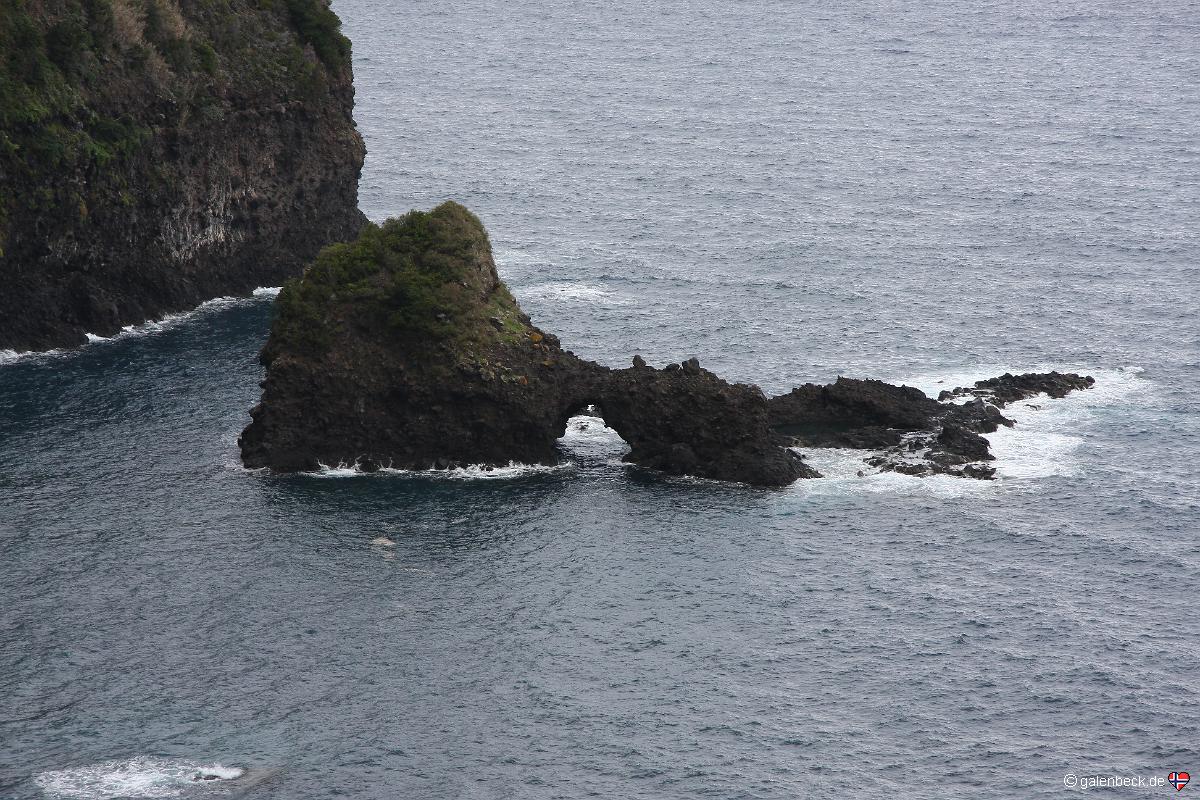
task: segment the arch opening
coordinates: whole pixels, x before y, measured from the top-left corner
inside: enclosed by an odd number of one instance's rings
[[[631,450],[630,444],[612,427],[607,424],[599,406],[594,403],[581,403],[566,414],[562,428],[563,432],[557,440],[557,446],[563,459],[582,465],[609,464],[621,461]]]

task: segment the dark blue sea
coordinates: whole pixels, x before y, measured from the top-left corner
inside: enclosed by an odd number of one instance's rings
[[[502,274],[533,319],[581,356],[623,367],[636,352],[657,366],[696,355],[707,369],[775,392],[844,375],[901,381],[933,392],[1008,371],[1068,369],[1095,376],[1094,390],[1011,406],[1017,427],[993,435],[998,481],[875,474],[855,451],[811,451],[809,459],[828,476],[776,491],[644,474],[620,463],[623,442],[596,420],[576,419],[562,442],[564,466],[426,475],[273,475],[241,469],[235,440],[258,396],[271,296],[227,300],[66,353],[0,356],[0,791],[5,800],[132,798],[647,798],[1055,798],[1094,775],[1156,779],[1188,769],[1200,783],[1200,310],[1200,3],[1177,0],[1062,2],[534,2],[335,0],[354,45],[359,123],[369,149],[360,199],[373,220],[458,199],[488,225]],[[1086,791],[1088,797],[1171,796],[1171,787]]]

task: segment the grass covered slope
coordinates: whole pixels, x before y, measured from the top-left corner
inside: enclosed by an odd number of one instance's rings
[[[325,0],[0,0],[0,279],[7,290],[0,298],[0,347],[36,348],[80,342],[84,331],[108,333],[120,325],[184,307],[218,293],[242,291],[296,273],[325,243],[353,236],[362,220],[355,207],[363,146],[353,126],[350,45]]]
[[[288,282],[279,296],[267,356],[278,351],[319,356],[327,352],[337,337],[348,332],[417,345],[435,340],[469,362],[485,352],[495,353],[495,344],[508,345],[523,353],[532,336],[541,342],[544,335],[532,328],[496,272],[487,235],[480,221],[463,206],[449,201],[429,212],[414,211],[378,226],[369,222],[356,241],[325,248],[303,276]]]

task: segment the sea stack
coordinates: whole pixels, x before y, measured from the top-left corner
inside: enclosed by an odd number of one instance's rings
[[[86,333],[112,335],[122,327],[192,307],[209,298],[277,285],[302,271],[324,245],[355,237],[364,220],[357,208],[357,183],[365,151],[354,125],[350,46],[326,0],[228,0],[217,4],[169,0],[9,0],[0,12],[0,315],[0,349],[37,350],[84,344]]]
[[[626,460],[661,471],[771,486],[790,484],[806,470],[770,427],[766,397],[755,387],[727,383],[692,361],[658,370],[643,365],[617,371],[580,359],[562,348],[557,338],[533,325],[498,277],[486,232],[478,219],[462,206],[449,201],[429,212],[415,212],[364,230],[357,241],[327,248],[301,278],[285,285],[262,359],[267,369],[263,395],[240,442],[245,465],[285,471],[312,470],[320,465],[425,469],[467,465],[554,464],[568,418],[593,404],[632,448]]]
[[[262,398],[239,442],[246,466],[284,471],[311,471],[323,465],[418,470],[473,465],[554,464],[568,419],[592,404],[629,445],[628,462],[665,473],[777,487],[820,475],[793,448],[833,447],[866,449],[865,462],[881,471],[987,479],[995,475],[988,441],[981,435],[1012,424],[988,398],[999,388],[1009,400],[1041,391],[1065,392],[1090,386],[1092,379],[1073,375],[1029,375],[979,383],[967,403],[938,402],[915,388],[844,377],[826,386],[806,384],[773,399],[753,385],[729,383],[703,367],[695,357],[656,370],[636,355],[630,368],[614,370],[577,357],[529,320],[498,276],[486,232],[478,219],[462,206],[449,201],[428,212],[413,212],[380,225],[368,224],[356,241],[326,248],[304,274],[283,287],[262,359],[267,371]]]

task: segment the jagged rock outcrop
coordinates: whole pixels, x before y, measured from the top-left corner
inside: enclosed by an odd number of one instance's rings
[[[866,460],[873,467],[912,474],[941,473],[972,477],[990,477],[994,469],[973,463],[992,459],[987,442],[979,433],[994,431],[999,424],[1012,425],[996,408],[980,403],[976,405],[949,405],[933,400],[916,388],[893,385],[877,380],[840,377],[831,385],[806,384],[769,400],[772,425],[794,445],[802,447],[840,447],[884,451]]]
[[[112,334],[123,326],[186,309],[217,295],[240,294],[296,276],[326,244],[355,237],[364,220],[357,208],[357,183],[365,149],[352,121],[353,91],[349,47],[326,0],[195,2],[175,0],[0,0],[0,303],[0,349],[37,350],[84,343],[84,333]]]
[[[805,384],[784,395],[771,398],[769,403],[772,426],[792,437],[796,445],[824,447],[878,448],[899,444],[903,432],[930,429],[934,421],[945,414],[945,407],[916,388],[902,386],[898,387],[878,380],[866,380],[840,377],[830,385]]]
[[[562,435],[569,412],[583,406],[593,367],[561,348],[557,339],[532,325],[498,277],[486,234],[480,222],[463,207],[449,202],[429,213],[415,212],[380,226],[368,225],[356,242],[326,249],[301,280],[290,281],[279,295],[277,314],[262,359],[268,370],[261,404],[252,411],[253,422],[241,437],[242,458],[248,466],[311,471],[320,464],[413,469],[440,468],[469,464],[556,463],[556,440]]]
[[[987,400],[999,407],[1043,393],[1052,398],[1062,398],[1072,391],[1090,388],[1094,385],[1094,378],[1087,376],[1053,371],[1048,373],[1027,373],[1020,375],[1005,374],[1001,376],[976,382],[972,387],[959,387],[941,392],[938,400],[948,400],[956,397],[969,396]]]
[[[630,446],[626,461],[667,473],[772,486],[784,486],[801,477],[816,477],[818,473],[785,448],[771,430],[767,399],[756,385],[730,384],[704,368],[694,358],[659,370],[637,363],[630,369],[613,371],[598,382],[594,393],[606,424],[615,429]]]
[[[987,478],[994,474],[986,433],[1013,423],[980,396],[962,405],[935,401],[914,388],[842,377],[828,387],[808,384],[771,399],[755,386],[728,383],[692,359],[657,370],[635,355],[632,368],[614,370],[577,358],[525,316],[496,273],[487,236],[479,220],[459,204],[446,203],[430,212],[414,212],[380,226],[368,225],[357,241],[325,249],[303,277],[285,285],[262,359],[268,370],[262,399],[240,441],[245,465],[292,471],[342,465],[420,469],[515,462],[553,464],[569,417],[592,405],[630,446],[625,461],[667,473],[774,486],[819,476],[791,447],[849,447],[870,450],[865,462],[881,470]],[[1090,386],[1090,379],[1059,375],[1053,385]],[[1021,386],[1050,385],[1023,375]]]
[[[962,404],[935,401],[916,388],[890,385],[881,381],[841,378],[826,386],[807,384],[768,401],[772,425],[798,447],[843,447],[881,451],[866,458],[866,463],[880,470],[916,475],[943,474],[981,479],[993,478],[996,470],[984,462],[993,460],[988,440],[980,434],[994,432],[1001,426],[1011,427],[1014,423],[1002,414],[996,405],[1044,392],[1060,398],[1073,389],[1088,388],[1094,384],[1093,378],[1069,374],[1051,373],[1001,377],[978,382],[975,389],[960,389],[940,393],[942,401],[969,394],[974,399]]]

